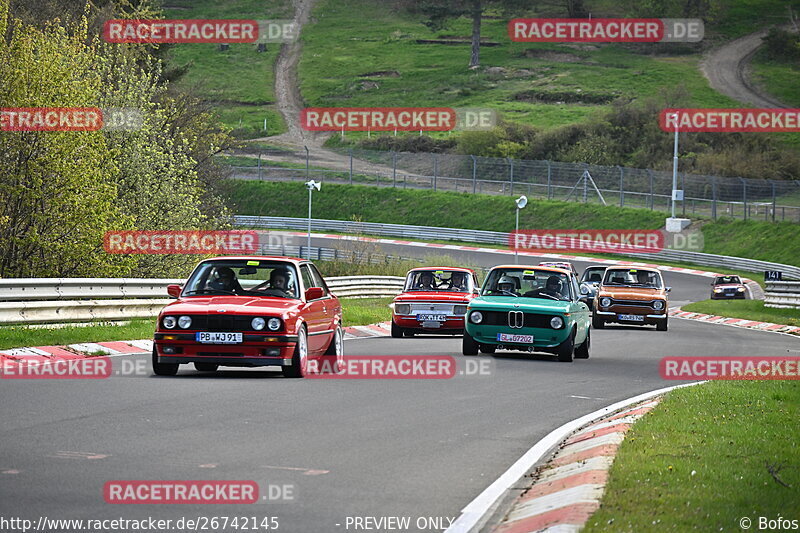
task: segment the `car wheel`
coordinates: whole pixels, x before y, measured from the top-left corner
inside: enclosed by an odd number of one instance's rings
[[[658,322],[656,326],[657,331],[667,331],[668,329],[668,317],[663,320]]]
[[[488,344],[480,344],[479,348],[481,353],[490,354],[491,354],[495,353],[496,349],[496,345]]]
[[[596,317],[598,316],[593,316],[592,319],[592,327],[596,329],[603,329],[605,325],[605,323],[602,318]]]
[[[282,368],[283,376],[291,378],[301,378],[305,375],[308,358],[308,354],[307,333],[304,325],[300,327],[298,334],[298,338],[292,360],[292,364],[289,366],[283,366]]]
[[[462,342],[462,351],[463,355],[478,355],[479,346],[477,342],[465,331],[463,335]]]
[[[330,371],[335,372],[340,372],[344,367],[343,342],[343,331],[340,325],[337,325],[334,335],[325,353],[323,359],[330,368]]]
[[[573,362],[573,355],[575,348],[574,344],[576,332],[573,328],[572,333],[560,344],[558,345],[557,350],[558,361],[563,362]]]
[[[590,355],[591,335],[590,336],[591,329],[587,327],[587,335],[585,341],[575,349],[574,356],[576,358],[584,359],[588,359]]]
[[[158,357],[157,352],[154,345],[152,355],[152,367],[154,374],[162,376],[174,376],[177,372],[179,367],[179,363],[158,363]]]
[[[212,363],[194,362],[194,366],[197,371],[208,372],[213,372],[217,370],[220,365]]]
[[[412,337],[414,336],[414,332],[409,332],[411,331],[404,330],[403,332],[403,336],[406,337]]]
[[[396,338],[401,338],[404,336],[404,332],[403,328],[399,327],[394,321],[392,321],[391,326],[391,337]]]

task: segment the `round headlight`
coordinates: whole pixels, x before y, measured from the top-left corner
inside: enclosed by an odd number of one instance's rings
[[[171,316],[167,316],[162,319],[162,323],[165,328],[168,329],[173,329],[176,325],[177,322],[175,317]]]
[[[277,318],[273,317],[268,320],[267,325],[268,328],[273,331],[280,329],[281,325],[281,320]]]
[[[551,327],[555,329],[559,329],[563,327],[564,323],[563,319],[562,318],[558,316],[554,316],[553,318],[552,316],[550,323]]]
[[[660,300],[656,300],[653,304],[653,308],[656,310],[662,310],[664,307],[664,302]]]
[[[190,327],[192,322],[192,321],[191,317],[187,316],[181,316],[178,320],[178,324],[182,329],[186,329]]]
[[[478,324],[482,322],[483,318],[482,313],[479,311],[475,311],[471,313],[470,317],[470,321],[475,324]]]
[[[258,317],[256,317],[251,320],[251,327],[255,330],[262,330],[265,326],[266,322],[264,318]]]
[[[610,306],[611,304],[611,300],[612,299],[605,297],[600,300],[600,302],[601,306],[606,307]]]

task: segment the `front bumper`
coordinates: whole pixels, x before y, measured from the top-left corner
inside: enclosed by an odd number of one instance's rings
[[[531,347],[544,349],[549,348],[555,348],[567,338],[572,328],[572,324],[566,324],[562,329],[540,328],[511,328],[507,326],[485,325],[479,325],[468,323],[466,327],[467,332],[477,343],[500,346],[503,346],[509,349],[519,348],[524,349]],[[534,340],[533,344],[523,344],[502,342],[498,340],[498,334],[502,333],[513,335],[532,335]]]
[[[451,334],[463,332],[464,328],[464,316],[448,316],[445,322],[441,322],[439,327],[423,327],[422,323],[413,315],[393,315],[392,320],[397,326],[407,330],[416,332],[433,333],[439,332]]]
[[[594,312],[595,316],[600,318],[605,322],[612,322],[627,325],[656,325],[666,320],[668,316],[667,313],[655,314],[645,314],[640,311],[636,312],[626,311],[620,312],[616,312],[612,310],[606,311],[595,310]],[[618,317],[621,315],[631,315],[642,316],[643,320],[640,321],[622,320]]]
[[[194,333],[155,333],[154,338],[154,347],[159,362],[184,364],[196,362],[218,364],[228,366],[290,366],[297,339],[296,335],[243,334],[243,343],[235,344],[209,344],[196,342]]]
[[[745,292],[727,293],[715,293],[711,292],[711,299],[746,299]]]

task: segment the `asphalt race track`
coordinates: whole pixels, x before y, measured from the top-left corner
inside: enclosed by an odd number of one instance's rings
[[[672,385],[659,377],[658,360],[665,356],[782,356],[799,349],[796,337],[674,319],[667,333],[648,328],[609,326],[603,331],[593,330],[591,359],[559,364],[548,356],[482,355],[468,360],[488,361],[490,375],[459,375],[449,380],[290,380],[276,371],[224,369],[215,374],[201,374],[186,366],[173,378],[151,376],[148,354],[114,358],[115,375],[105,380],[0,380],[0,516],[28,518],[138,519],[150,517],[166,519],[230,516],[278,517],[280,532],[328,532],[356,530],[346,517],[410,516],[413,531],[418,517],[436,517],[446,527],[460,510],[550,430],[576,417],[637,394]],[[245,505],[115,505],[104,502],[103,487],[108,480],[255,480],[265,496],[269,486],[292,486],[293,500]],[[465,370],[459,338],[430,336],[404,339],[372,338],[347,341],[344,348],[349,355],[453,355]],[[673,288],[671,304],[707,298],[710,279],[666,272],[664,277]],[[489,254],[469,259],[488,266],[499,262]]]

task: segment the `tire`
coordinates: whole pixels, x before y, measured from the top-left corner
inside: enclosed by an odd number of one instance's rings
[[[471,355],[477,355],[479,350],[479,346],[477,342],[465,331],[462,340],[462,352],[464,356]]]
[[[591,341],[591,328],[587,328],[587,335],[585,341],[575,349],[574,356],[577,359],[588,359],[590,355]]]
[[[174,376],[177,372],[179,367],[179,363],[158,363],[158,357],[157,352],[154,345],[152,355],[152,368],[155,375],[164,376]]]
[[[480,344],[479,347],[480,352],[486,354],[492,354],[496,352],[497,345],[487,344]]]
[[[575,342],[576,331],[573,329],[572,333],[560,344],[558,345],[556,354],[559,362],[572,362],[575,349],[574,340]]]
[[[194,366],[197,371],[206,372],[214,372],[218,370],[219,365],[214,363],[194,362]]]
[[[402,338],[404,335],[404,331],[402,327],[397,326],[395,322],[393,321],[392,320],[391,327],[391,337],[394,338]]]
[[[596,329],[603,329],[605,325],[605,322],[600,318],[594,315],[592,317],[592,327]]]
[[[403,336],[406,337],[412,337],[414,336],[414,332],[409,332],[411,331],[404,330],[403,332]]]
[[[298,334],[298,338],[292,360],[292,364],[289,366],[283,366],[282,371],[283,375],[288,378],[301,378],[305,376],[306,367],[308,359],[308,349],[307,334],[305,325],[300,327]]]
[[[343,331],[340,325],[337,325],[334,335],[322,359],[330,370],[337,373],[344,369]]]
[[[668,317],[663,320],[658,322],[656,326],[657,331],[667,331],[668,329]]]

